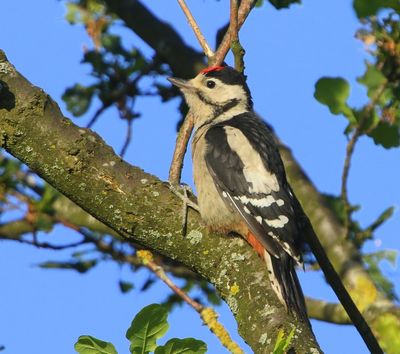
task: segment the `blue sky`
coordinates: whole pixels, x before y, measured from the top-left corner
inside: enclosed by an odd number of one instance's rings
[[[278,12],[267,5],[253,11],[239,36],[246,51],[246,71],[257,111],[271,124],[285,143],[289,145],[312,180],[321,191],[338,195],[346,141],[342,133],[346,125],[344,118],[333,116],[313,98],[314,84],[322,76],[343,76],[352,84],[351,103],[357,106],[365,102],[365,90],[354,81],[363,72],[365,56],[363,45],[353,37],[359,25],[349,1],[324,0],[317,2],[306,0],[302,5]],[[121,353],[128,353],[128,342],[123,338],[132,318],[143,306],[164,299],[169,290],[160,283],[145,294],[135,290],[123,296],[116,285],[119,278],[132,279],[138,289],[147,277],[143,270],[133,278],[126,269],[120,269],[114,264],[103,264],[83,276],[67,271],[48,271],[37,268],[36,264],[51,259],[65,259],[69,252],[50,252],[8,242],[0,243],[0,344],[7,346],[5,353],[60,354],[74,353],[73,345],[79,335],[88,334],[113,342]],[[66,116],[70,116],[61,100],[64,89],[77,82],[91,82],[87,75],[90,68],[80,65],[83,46],[91,44],[82,27],[69,25],[64,19],[64,3],[54,0],[31,1],[27,0],[2,0],[0,45],[16,68],[34,84],[42,88],[58,102]],[[378,214],[391,205],[397,206],[395,216],[377,232],[378,241],[366,244],[366,251],[371,252],[387,248],[397,249],[400,224],[398,208],[400,194],[398,184],[400,178],[399,149],[389,151],[374,145],[371,140],[362,138],[356,149],[349,180],[349,191],[351,202],[363,205],[357,215],[364,226],[375,220]],[[175,140],[175,125],[178,118],[177,99],[161,106],[158,98],[139,99],[136,107],[143,116],[133,124],[133,141],[126,156],[128,161],[166,180]],[[339,344],[343,353],[367,353],[365,345],[351,326],[336,326],[313,321],[313,328],[325,353],[336,353]],[[192,336],[207,341],[210,354],[225,352],[193,311],[184,306],[170,314],[171,328],[167,338]],[[215,31],[227,20],[228,1],[190,0],[189,4],[207,38],[213,43]],[[144,2],[165,21],[173,23],[188,44],[199,48],[175,0],[165,0],[157,2]],[[123,143],[125,126],[116,119],[116,111],[110,111],[101,117],[95,129],[118,152]],[[300,274],[305,294],[335,301],[335,297],[319,273]],[[239,341],[234,322],[226,305],[217,309],[232,335]],[[127,43],[138,44],[146,55],[151,56],[151,50],[129,31],[120,29]],[[383,263],[383,270],[399,285],[400,270]],[[50,238],[71,237],[71,233],[57,226]],[[191,183],[190,159],[187,159],[183,176],[185,182]],[[85,125],[90,115],[75,122]]]

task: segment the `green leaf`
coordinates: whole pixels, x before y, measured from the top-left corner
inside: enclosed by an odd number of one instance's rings
[[[378,217],[367,229],[371,231],[372,232],[374,231],[390,218],[392,217],[395,209],[393,206],[384,210]]]
[[[358,18],[363,18],[371,16],[377,15],[378,11],[385,8],[391,8],[399,12],[400,10],[400,4],[398,0],[354,0],[353,5],[355,11]]]
[[[262,7],[264,3],[264,0],[257,0],[255,5],[256,9],[258,7]]]
[[[75,23],[79,22],[80,17],[81,13],[81,9],[79,5],[73,3],[67,2],[66,5],[66,9],[67,9],[65,17],[67,21],[71,24],[75,24]]]
[[[387,260],[395,269],[398,255],[398,251],[396,250],[383,250],[381,251],[380,251],[364,255],[364,257],[366,261],[370,261],[372,260],[376,263],[378,263],[384,260]]]
[[[97,260],[88,260],[86,261],[82,261],[60,262],[56,262],[50,261],[39,264],[40,269],[41,268],[50,269],[68,269],[75,270],[82,274],[86,272],[92,268],[97,264]]]
[[[363,76],[358,78],[358,82],[362,84],[367,87],[368,97],[372,98],[374,96],[377,89],[387,82],[386,78],[382,73],[376,66],[369,63],[367,63],[367,69]]]
[[[336,115],[341,114],[348,118],[351,123],[356,123],[356,119],[352,110],[347,104],[347,100],[349,96],[350,92],[350,87],[347,81],[342,78],[336,77],[338,78],[323,77],[316,82],[315,88],[314,97],[321,103],[327,106],[331,112]]]
[[[276,342],[274,347],[273,354],[285,354],[291,342],[295,332],[295,326],[291,331],[287,337],[283,337],[285,336],[284,330],[280,329],[278,333]]]
[[[44,187],[44,191],[41,199],[36,203],[35,204],[37,210],[42,212],[45,213],[51,214],[54,212],[53,207],[54,202],[57,200],[60,195],[60,193],[51,186],[50,185],[46,183]]]
[[[70,88],[66,89],[62,97],[63,100],[66,104],[69,111],[76,117],[83,115],[88,109],[90,105],[93,95],[93,87],[86,87],[77,83],[76,85]]]
[[[187,338],[183,339],[173,338],[168,341],[165,345],[157,347],[154,353],[155,354],[201,354],[206,353],[207,349],[207,345],[202,341],[191,338]]]
[[[324,200],[329,209],[333,212],[338,219],[343,226],[345,221],[346,213],[342,198],[339,196],[328,194],[323,194]],[[349,230],[354,234],[362,231],[362,230],[358,222],[353,220],[350,220]],[[357,210],[361,207],[358,205],[351,205],[351,213]]]
[[[269,0],[270,3],[277,9],[287,8],[291,6],[290,5],[297,3],[301,3],[301,1],[299,0]]]
[[[91,336],[85,335],[79,337],[77,342],[76,342],[74,347],[77,352],[81,354],[117,354],[116,350],[112,343],[107,342],[103,341]]]
[[[132,354],[142,354],[154,351],[157,346],[156,340],[162,337],[167,332],[169,325],[167,321],[168,313],[164,307],[158,304],[152,304],[142,309],[134,318],[126,334],[126,338],[131,341],[130,350]]]
[[[124,50],[121,43],[121,37],[107,33],[105,33],[102,37],[101,41],[104,48],[109,52],[113,54],[120,54],[124,52]]]
[[[382,250],[374,253],[363,255],[363,259],[368,266],[367,271],[378,288],[382,290],[390,300],[398,300],[393,283],[389,279],[384,276],[379,267],[379,263],[384,260],[387,260],[395,269],[398,256],[398,250]]]
[[[127,282],[120,280],[119,283],[119,287],[122,293],[126,293],[133,289],[134,287],[134,286],[131,282]]]
[[[371,130],[373,131],[367,135],[373,138],[376,145],[381,145],[385,148],[389,148],[396,147],[400,146],[400,129],[398,125],[392,125],[386,122],[380,121],[375,129]]]

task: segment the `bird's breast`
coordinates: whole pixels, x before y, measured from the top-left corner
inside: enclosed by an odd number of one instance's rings
[[[242,224],[239,214],[222,199],[216,187],[205,161],[206,147],[207,149],[205,138],[204,139],[205,132],[199,131],[194,134],[192,145],[193,174],[198,196],[198,203],[202,218],[206,225],[216,230],[224,232],[235,231],[240,233],[237,226]]]

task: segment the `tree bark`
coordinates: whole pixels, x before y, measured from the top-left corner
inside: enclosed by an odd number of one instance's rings
[[[237,321],[240,334],[256,353],[272,353],[278,331],[282,328],[288,335],[294,325],[296,333],[291,344],[298,353],[314,353],[320,351],[313,335],[306,325],[300,322],[285,310],[270,287],[264,264],[241,238],[222,235],[210,234],[202,227],[198,214],[190,212],[187,237],[182,237],[180,219],[181,201],[170,192],[167,185],[154,176],[128,164],[115,154],[112,148],[106,145],[100,136],[87,129],[80,128],[64,117],[55,102],[42,90],[34,86],[18,73],[8,61],[4,53],[0,51],[0,145],[18,159],[26,164],[46,181],[90,214],[126,239],[182,263],[212,283],[231,309]],[[235,285],[235,291],[230,290]]]

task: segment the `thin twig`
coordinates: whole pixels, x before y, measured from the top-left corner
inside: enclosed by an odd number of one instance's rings
[[[187,148],[188,142],[190,138],[193,129],[194,123],[193,117],[189,112],[186,117],[181,127],[177,136],[175,148],[169,172],[169,176],[168,181],[174,186],[180,184],[181,175],[183,166],[183,161]]]
[[[121,157],[125,157],[124,156],[129,145],[131,141],[132,135],[132,120],[134,119],[127,119],[127,129],[126,136],[124,144],[121,149],[120,154]]]
[[[95,113],[91,119],[88,123],[86,127],[86,128],[90,129],[94,124],[102,113],[110,106],[107,105],[102,105]]]
[[[358,126],[353,134],[346,147],[346,155],[342,174],[341,197],[344,207],[345,215],[344,226],[347,233],[349,232],[350,216],[351,212],[351,208],[348,197],[347,188],[347,184],[350,166],[351,164],[351,158],[352,158],[355,146],[361,134],[361,130]]]
[[[165,272],[162,267],[158,265],[154,262],[152,253],[150,251],[142,250],[137,251],[137,256],[141,259],[143,264],[148,268],[161,280],[176,294],[184,301],[192,307],[195,311],[199,313],[205,325],[207,325],[211,331],[215,334],[224,346],[233,354],[244,354],[243,350],[231,338],[229,334],[223,326],[223,325],[217,321],[218,315],[212,308],[205,307],[198,302],[194,300],[174,283]]]
[[[211,58],[214,54],[207,42],[205,38],[201,32],[199,27],[189,9],[184,0],[178,0],[178,2],[188,20],[190,26],[193,30],[197,39],[199,42],[205,54],[208,58]]]
[[[239,39],[238,30],[239,32],[238,23],[238,5],[237,0],[230,0],[230,24],[229,31],[231,40],[230,43],[230,47],[234,57],[234,65],[236,70],[243,73],[244,71],[244,61],[243,59],[245,52],[243,48],[240,43]]]
[[[344,207],[345,215],[344,226],[347,234],[349,233],[349,229],[351,217],[351,205],[348,198],[347,188],[349,172],[351,164],[351,160],[353,155],[355,146],[360,136],[365,133],[367,133],[370,131],[365,131],[364,125],[372,113],[380,97],[383,93],[387,86],[387,82],[384,82],[376,91],[370,102],[365,106],[364,111],[358,124],[353,134],[346,147],[346,153],[344,165],[342,173],[341,195],[341,199]],[[374,124],[370,129],[375,128]]]
[[[215,54],[210,61],[210,65],[220,65],[225,58],[230,48],[231,44],[231,31],[232,25],[231,23],[229,28]],[[248,15],[254,6],[256,1],[254,0],[242,0],[239,8],[238,13],[237,30],[239,31],[241,27],[245,21]]]
[[[84,244],[90,242],[86,240],[84,240],[78,241],[73,243],[62,245],[56,245],[46,242],[38,242],[40,241],[34,239],[33,241],[21,239],[16,239],[19,243],[31,245],[40,248],[44,249],[57,250],[65,250],[65,249],[77,247]]]
[[[238,5],[237,0],[230,0],[230,30],[229,30],[231,38],[231,42],[238,39]]]

